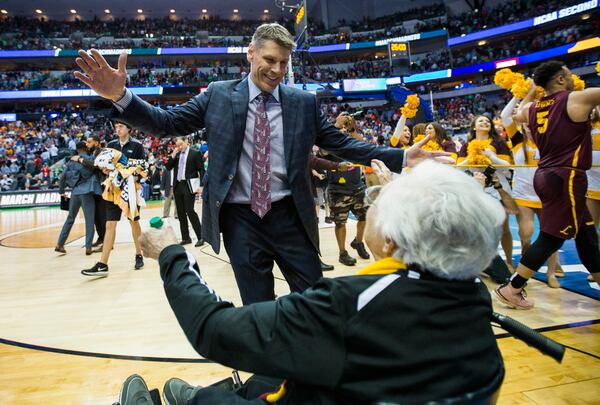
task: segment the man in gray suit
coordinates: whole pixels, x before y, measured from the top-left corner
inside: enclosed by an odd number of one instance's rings
[[[102,191],[97,175],[95,176],[93,170],[85,167],[80,163],[71,159],[65,159],[66,162],[65,167],[60,179],[59,192],[63,198],[66,196],[65,189],[67,186],[72,188],[69,204],[69,212],[58,239],[55,251],[61,253],[66,253],[64,246],[78,213],[80,208],[83,208],[85,221],[86,233],[85,248],[86,246],[86,255],[92,254],[92,246],[94,234],[95,202],[95,195],[100,195]],[[76,146],[77,156],[86,159],[91,158],[87,154],[86,142],[78,142]]]
[[[217,253],[220,249],[220,232],[232,265],[243,304],[274,299],[273,263],[277,263],[292,291],[300,292],[312,285],[322,275],[319,258],[318,225],[311,192],[308,160],[314,144],[347,160],[368,165],[372,159],[380,159],[392,170],[398,172],[420,159],[448,155],[442,152],[427,152],[420,148],[421,143],[407,150],[377,147],[341,134],[321,113],[315,95],[281,84],[295,43],[288,31],[279,24],[262,24],[255,32],[247,52],[247,58],[251,66],[250,73],[246,79],[211,83],[207,91],[192,98],[189,102],[167,111],[152,106],[126,89],[126,52],[120,55],[117,69],[111,68],[97,50],[92,49],[89,54],[81,50],[76,62],[83,72],[75,72],[76,77],[102,96],[113,101],[115,118],[145,132],[161,137],[186,135],[205,127],[210,153],[210,165],[203,191],[202,236]]]
[[[174,198],[173,193],[173,169],[170,170],[163,166],[163,172],[160,183],[161,189],[164,193],[163,218],[167,218],[170,216],[170,212],[171,204]],[[175,219],[178,219],[178,213],[175,207],[174,214]]]

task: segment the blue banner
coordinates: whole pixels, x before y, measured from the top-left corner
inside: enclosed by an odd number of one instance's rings
[[[454,37],[448,39],[448,46],[452,46],[483,39],[489,38],[507,33],[514,32],[528,28],[541,25],[574,15],[587,11],[594,10],[598,7],[598,0],[590,0],[558,10],[553,11],[533,18],[502,26]]]

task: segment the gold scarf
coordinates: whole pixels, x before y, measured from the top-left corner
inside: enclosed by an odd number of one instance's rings
[[[371,264],[359,271],[356,275],[366,275],[385,274],[389,274],[394,273],[399,270],[406,270],[406,266],[402,260],[391,257],[387,257]]]

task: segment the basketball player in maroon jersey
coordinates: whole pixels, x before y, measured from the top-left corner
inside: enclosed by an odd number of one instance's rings
[[[525,297],[524,288],[526,283],[551,255],[561,247],[565,240],[575,238],[578,254],[582,263],[596,281],[600,283],[600,254],[596,230],[586,204],[587,179],[585,171],[591,169],[592,153],[590,114],[593,108],[600,103],[600,87],[573,92],[572,72],[560,61],[549,61],[536,68],[534,72],[535,84],[544,88],[545,96],[521,107],[514,120],[528,125],[540,153],[540,160],[534,179],[534,188],[542,202],[539,237],[524,254],[516,271],[509,282],[497,288],[495,292],[500,301],[512,308],[521,309],[531,309],[534,303]]]

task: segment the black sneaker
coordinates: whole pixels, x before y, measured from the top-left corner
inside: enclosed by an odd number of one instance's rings
[[[194,387],[182,380],[177,378],[170,378],[165,384],[163,388],[163,398],[166,405],[175,405],[188,403],[198,392],[203,387]]]
[[[109,270],[107,265],[100,262],[97,262],[93,267],[89,269],[85,269],[81,271],[81,274],[88,276],[104,277],[108,276],[108,270]]]
[[[137,270],[141,269],[144,265],[143,256],[141,255],[136,255],[135,258],[135,267],[134,265],[135,270]]]
[[[332,265],[326,264],[321,261],[320,263],[321,269],[321,271],[330,271],[334,270],[334,266]]]
[[[363,242],[359,242],[355,239],[351,242],[350,246],[356,250],[357,250],[358,255],[363,259],[370,259],[370,254],[366,251],[365,246]]]
[[[119,405],[152,405],[154,404],[147,386],[145,382],[141,376],[134,374],[127,378],[122,387],[119,397]]]
[[[345,265],[349,266],[353,266],[356,264],[357,260],[349,255],[347,251],[345,250],[339,254],[339,262]]]

